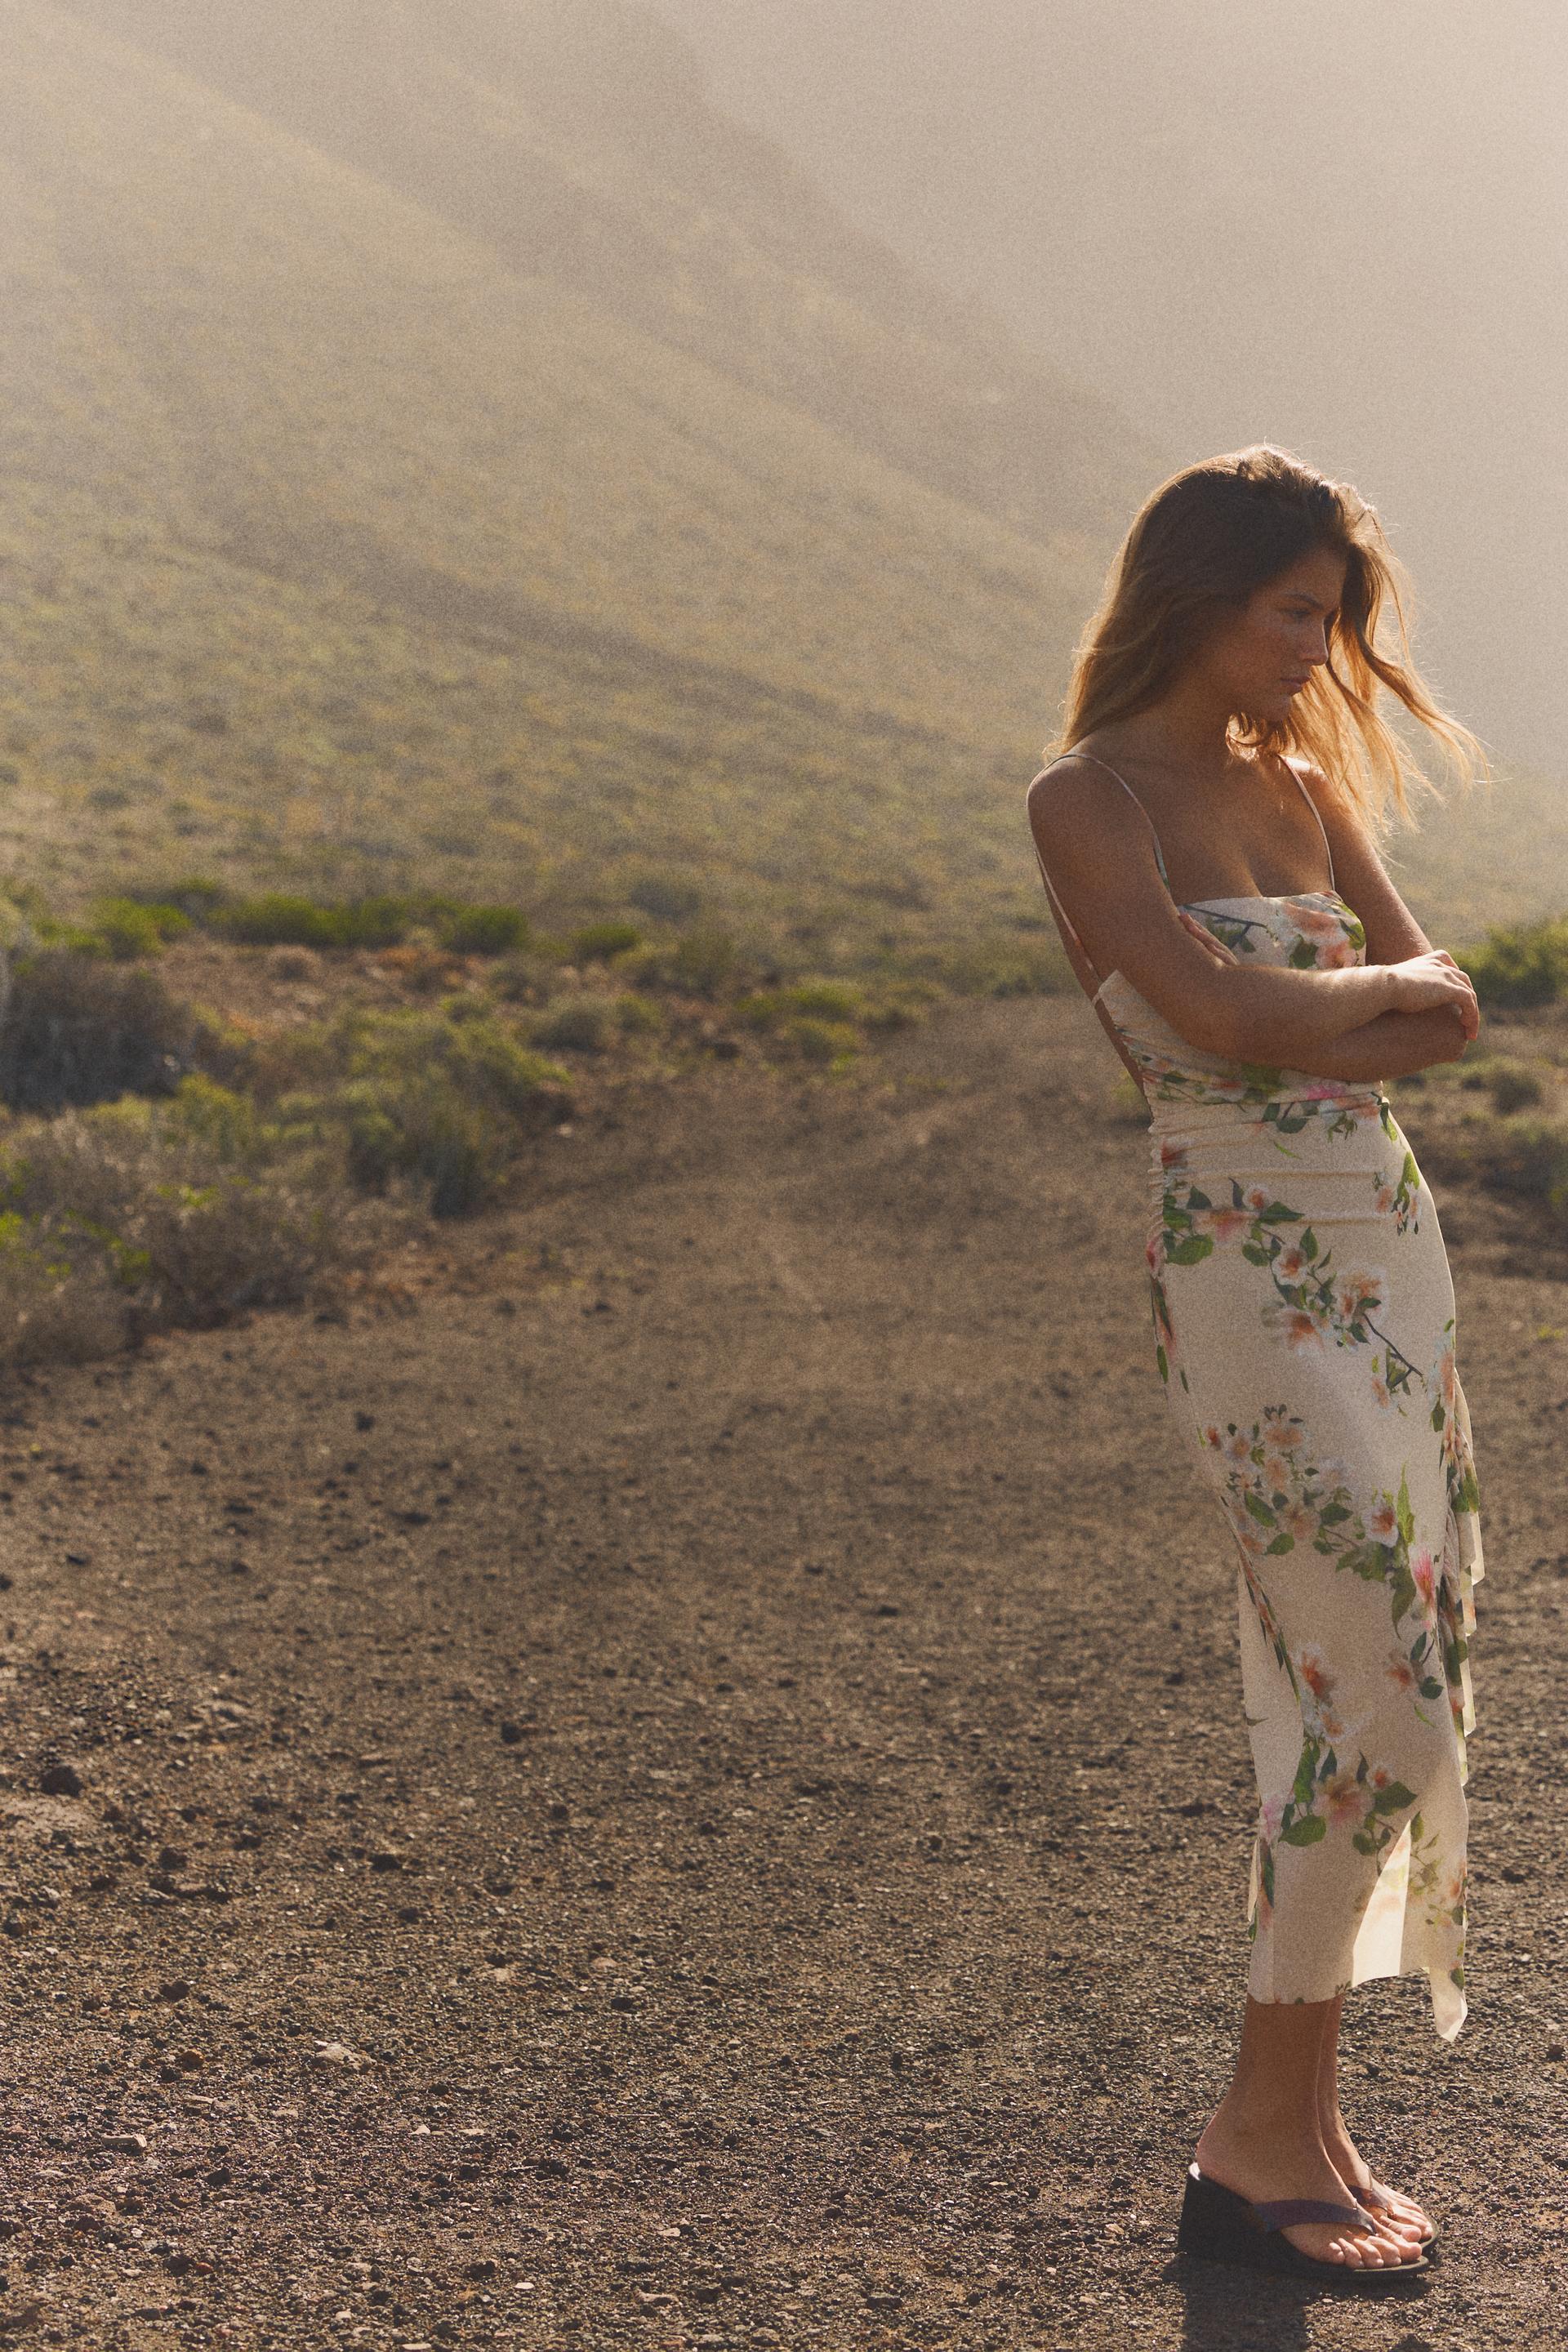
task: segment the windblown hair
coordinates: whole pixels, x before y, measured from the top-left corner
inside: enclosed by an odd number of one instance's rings
[[[1159,703],[1211,633],[1245,606],[1250,597],[1317,547],[1331,550],[1347,562],[1343,595],[1330,633],[1328,664],[1315,670],[1283,722],[1234,713],[1229,734],[1237,749],[1303,754],[1352,801],[1376,834],[1387,830],[1390,805],[1410,815],[1409,786],[1431,782],[1376,707],[1379,688],[1386,688],[1436,741],[1450,767],[1467,780],[1489,766],[1478,739],[1436,704],[1410,657],[1405,577],[1387,544],[1375,511],[1351,486],[1333,482],[1283,450],[1262,445],[1188,467],[1158,488],[1135,518],[1112,568],[1104,598],[1080,640],[1066,701],[1063,732],[1047,757]]]

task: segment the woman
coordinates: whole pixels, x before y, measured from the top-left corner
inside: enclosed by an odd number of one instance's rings
[[[1368,1978],[1420,1969],[1428,1977],[1437,2032],[1451,2040],[1464,2017],[1465,1734],[1474,1722],[1466,1652],[1480,1559],[1468,1416],[1455,1372],[1453,1291],[1434,1205],[1378,1082],[1460,1056],[1479,1026],[1468,978],[1424,936],[1379,861],[1376,835],[1416,772],[1373,705],[1382,686],[1461,764],[1481,758],[1474,739],[1436,708],[1411,664],[1394,567],[1373,511],[1349,488],[1262,446],[1187,468],[1156,492],[1134,522],[1076,660],[1060,752],[1029,786],[1027,813],[1066,952],[1152,1114],[1151,1279],[1158,1370],[1237,1544],[1244,1696],[1261,1800],[1251,1878],[1249,1992],[1236,2075],[1189,2168],[1179,2242],[1184,2251],[1363,2289],[1402,2284],[1428,2266],[1435,2230],[1418,2203],[1373,2178],[1338,2107],[1335,2055],[1343,1993]],[[1376,642],[1384,614],[1395,623],[1392,654]]]

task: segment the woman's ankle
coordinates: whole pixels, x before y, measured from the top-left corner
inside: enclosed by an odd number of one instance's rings
[[[1233,2095],[1221,2104],[1200,2136],[1197,2149],[1234,2147],[1262,2150],[1290,2147],[1326,2153],[1324,2138],[1316,2107],[1274,2101],[1240,2099]]]

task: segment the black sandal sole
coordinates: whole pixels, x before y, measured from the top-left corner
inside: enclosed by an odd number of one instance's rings
[[[1258,2273],[1312,2284],[1333,2293],[1368,2294],[1403,2292],[1435,2268],[1428,2252],[1409,2263],[1371,2269],[1357,2268],[1342,2262],[1319,2260],[1303,2252],[1275,2229],[1262,2224],[1248,2200],[1202,2175],[1195,2166],[1190,2166],[1177,2237],[1177,2253]]]

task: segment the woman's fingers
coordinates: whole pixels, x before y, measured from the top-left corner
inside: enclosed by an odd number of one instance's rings
[[[1179,922],[1199,944],[1203,946],[1215,961],[1229,965],[1237,962],[1237,956],[1194,917],[1184,909],[1177,908]]]

